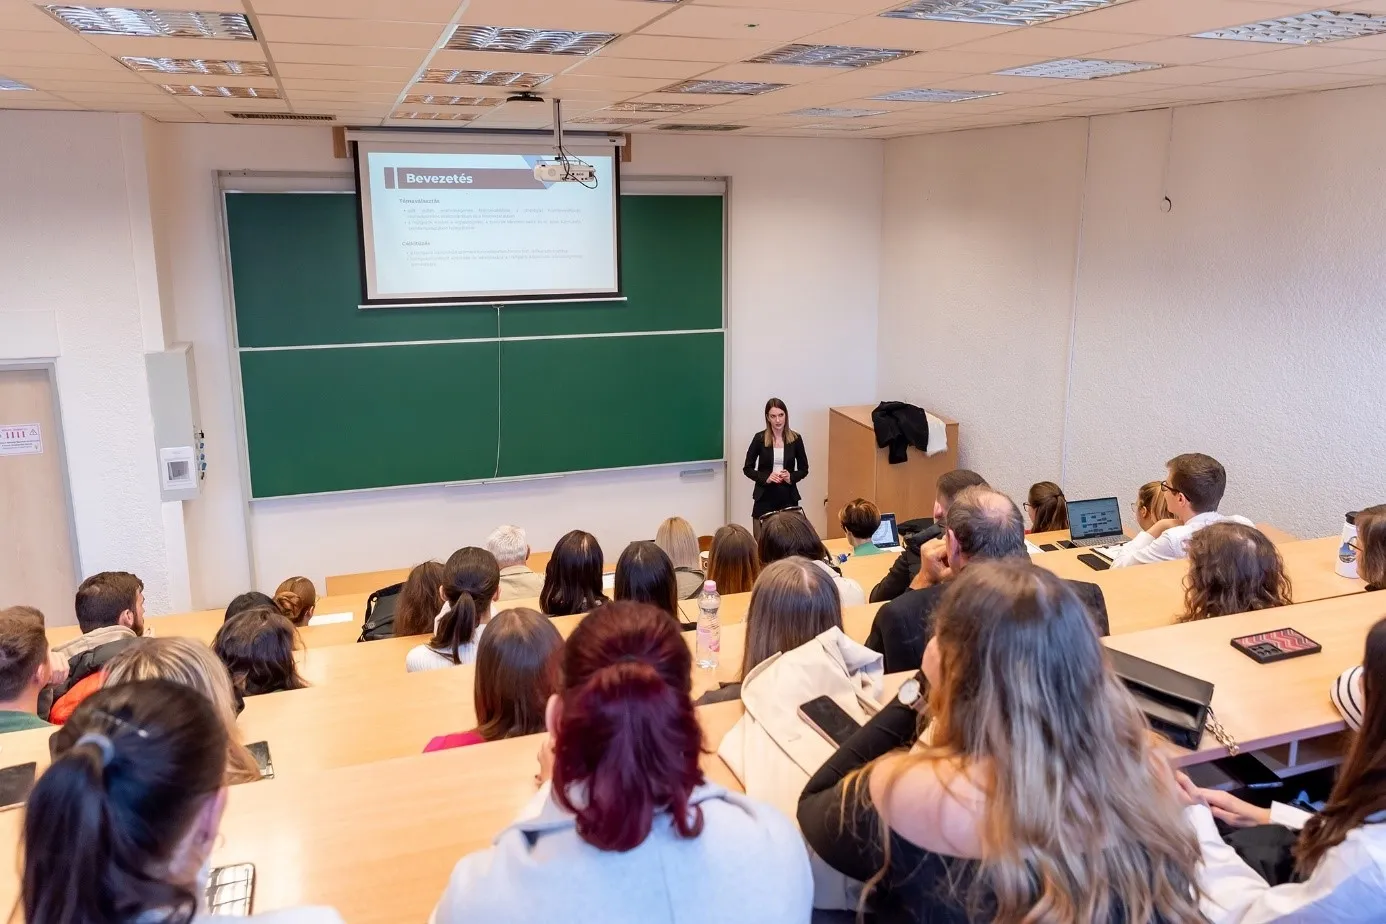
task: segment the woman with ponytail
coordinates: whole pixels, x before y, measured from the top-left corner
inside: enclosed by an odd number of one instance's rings
[[[408,672],[432,670],[473,663],[476,657],[476,647],[486,623],[490,620],[492,604],[500,597],[500,569],[494,556],[487,549],[467,547],[454,552],[445,564],[443,584],[440,588],[446,607],[436,620],[433,636],[428,643],[414,647],[406,654],[406,668]]]
[[[549,737],[540,751],[540,791],[490,847],[460,861],[434,913],[435,924],[504,920],[513,924],[602,921],[606,924],[645,924],[651,920],[686,924],[803,924],[811,914],[812,882],[806,850],[793,824],[771,807],[706,781],[698,763],[704,741],[691,701],[691,655],[675,623],[653,605],[619,602],[600,606],[579,623],[563,649],[563,685],[545,710]]]
[[[279,585],[273,599],[276,608],[298,628],[307,625],[314,614],[317,598],[315,587],[307,577],[296,576],[287,579]]]
[[[162,924],[248,919],[203,916],[203,894],[226,797],[227,730],[206,697],[188,687],[168,680],[142,680],[100,690],[88,697],[51,741],[53,760],[29,796],[23,833],[22,904],[26,924],[111,924],[115,922],[156,922]],[[340,924],[341,918],[329,908],[305,908],[253,917],[263,924]]]

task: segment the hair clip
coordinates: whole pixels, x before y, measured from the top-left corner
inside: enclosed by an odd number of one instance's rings
[[[80,736],[74,744],[74,748],[87,744],[93,744],[101,754],[103,770],[109,766],[115,755],[114,745],[106,735],[94,732],[89,732]]]
[[[124,730],[132,732],[142,739],[148,739],[149,735],[148,731],[107,711],[99,709],[92,710],[98,715]]]

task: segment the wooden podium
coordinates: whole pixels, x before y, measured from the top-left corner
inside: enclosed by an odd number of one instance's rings
[[[827,538],[839,538],[844,535],[839,522],[839,513],[847,503],[858,497],[873,501],[883,513],[894,513],[899,521],[932,515],[937,477],[958,467],[958,422],[945,419],[948,449],[932,457],[912,447],[908,451],[908,461],[893,466],[888,462],[888,449],[877,448],[871,416],[874,405],[830,408],[827,505]]]

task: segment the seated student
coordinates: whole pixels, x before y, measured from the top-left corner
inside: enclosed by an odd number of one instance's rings
[[[236,721],[243,704],[234,691],[227,669],[207,644],[194,639],[174,637],[170,638],[145,638],[127,648],[106,666],[102,687],[153,679],[168,680],[197,691],[207,698],[224,726],[227,736],[226,785],[233,785],[261,780],[261,776],[256,759],[244,745]]]
[[[888,573],[871,591],[870,602],[880,602],[892,600],[909,590],[921,571],[921,550],[926,544],[940,542],[944,533],[943,522],[954,497],[968,487],[986,487],[987,483],[978,473],[964,468],[947,472],[937,478],[932,526],[902,540],[903,550],[893,563]]]
[[[268,607],[278,611],[279,608],[274,599],[268,595],[257,591],[248,591],[237,596],[227,605],[224,615],[224,622],[238,615],[251,609]]]
[[[739,524],[729,524],[718,529],[713,537],[708,556],[708,579],[715,582],[719,593],[723,595],[750,592],[761,569],[756,541],[749,530]]]
[[[474,699],[477,727],[472,730],[433,738],[423,751],[430,752],[543,732],[545,728],[544,714],[549,697],[558,692],[563,639],[548,617],[528,607],[504,610],[493,618],[477,646],[474,681]]]
[[[887,673],[907,670],[918,664],[931,634],[932,615],[953,579],[976,562],[1026,558],[1023,517],[1009,497],[988,487],[967,488],[954,498],[947,515],[942,564],[926,565],[942,572],[943,582],[917,590],[911,590],[881,607],[876,614],[865,645],[884,654],[884,666]],[[1110,634],[1104,595],[1098,585],[1085,582],[1064,581],[1085,604],[1100,635]]]
[[[543,588],[544,576],[530,569],[527,565],[530,549],[525,531],[518,526],[502,525],[492,532],[485,541],[485,547],[497,560],[501,577],[499,600],[525,599],[537,597]]]
[[[1257,528],[1232,522],[1214,523],[1195,533],[1188,542],[1189,571],[1185,578],[1185,611],[1178,621],[1185,622],[1293,604],[1291,581],[1285,571],[1282,557],[1274,544]]]
[[[842,610],[836,585],[825,571],[806,559],[792,557],[770,564],[761,574],[752,591],[746,618],[745,639],[740,675],[743,679],[757,666],[776,653],[788,652],[812,640],[831,627],[842,628]],[[737,681],[705,694],[698,701],[698,705],[739,699],[742,684]]]
[[[564,535],[555,546],[546,568],[544,584],[540,594],[540,608],[547,616],[561,616],[585,613],[607,600],[603,590],[603,553],[595,537],[581,530],[574,530]]]
[[[900,694],[848,740],[809,781],[799,801],[798,820],[807,843],[829,866],[868,885],[864,898],[881,924],[1041,920],[1082,924],[1189,924],[1201,921],[1195,887],[1199,855],[1195,838],[1181,817],[1177,787],[1136,705],[1107,664],[1086,608],[1065,582],[1022,557],[968,567],[948,588],[934,616],[935,631],[922,661],[924,682],[907,682]],[[932,717],[926,735],[918,735],[921,713]]]
[[[53,649],[67,660],[69,671],[65,682],[54,687],[51,699],[41,705],[41,714],[47,715],[49,705],[78,683],[99,670],[122,650],[143,635],[145,629],[143,583],[137,576],[126,572],[102,572],[87,578],[78,588],[75,601],[76,616],[83,635]]]
[[[636,924],[676,920],[682,924],[804,924],[810,916],[813,885],[804,843],[788,819],[770,807],[706,781],[698,761],[704,740],[691,700],[691,653],[674,622],[653,606],[619,602],[600,606],[579,623],[564,647],[561,691],[549,700],[545,718],[550,737],[540,751],[540,791],[491,845],[460,860],[432,916],[435,924],[491,921],[530,924],[600,920],[605,924]]]
[[[1158,480],[1144,484],[1138,491],[1137,499],[1132,506],[1140,530],[1147,531],[1156,523],[1170,517],[1166,503],[1165,494]]]
[[[828,552],[811,524],[800,511],[782,511],[765,517],[762,522],[758,551],[763,568],[782,559],[796,556],[808,559],[832,577],[837,587],[843,606],[864,604],[866,600],[864,592],[856,580],[842,577],[829,562]]]
[[[1204,907],[1211,924],[1248,924],[1289,920],[1301,924],[1377,924],[1386,908],[1386,619],[1376,623],[1367,637],[1360,731],[1353,736],[1326,806],[1316,816],[1279,803],[1262,809],[1221,791],[1192,790],[1198,802],[1187,809],[1202,846],[1203,864],[1199,883],[1206,897]],[[1215,819],[1233,827],[1274,825],[1257,833],[1256,871],[1222,840]],[[1294,842],[1288,857],[1272,848]]]
[[[1349,727],[1355,731],[1362,728],[1365,709],[1365,669],[1360,665],[1344,671],[1335,682],[1330,692],[1332,701]],[[1363,664],[1370,662],[1386,665],[1386,618],[1374,625],[1367,638],[1366,647],[1367,654]]]
[[[700,593],[706,579],[703,571],[697,534],[687,521],[679,517],[670,517],[661,523],[656,533],[655,542],[668,556],[674,567],[678,586],[679,599],[693,599]]]
[[[1357,568],[1359,577],[1365,582],[1367,591],[1377,591],[1386,588],[1386,505],[1376,505],[1359,511],[1355,519],[1357,538],[1353,541],[1357,552]]]
[[[651,541],[637,541],[629,544],[618,559],[614,576],[613,599],[652,605],[671,616],[685,629],[696,628],[696,623],[689,624],[680,612],[677,580],[671,560],[660,547]]]
[[[475,547],[465,547],[454,552],[444,567],[444,578],[441,590],[446,607],[435,622],[432,639],[411,649],[406,656],[406,671],[413,672],[446,668],[472,663],[475,659],[477,644],[490,617],[492,605],[499,595],[500,575],[496,559],[488,550]]]
[[[56,682],[60,682],[62,661],[51,656],[46,634],[43,613],[31,607],[17,606],[0,610],[0,734],[49,726],[38,715],[40,693]],[[59,668],[55,672],[55,661]]]
[[[299,675],[294,656],[299,641],[295,627],[275,609],[264,607],[242,612],[223,624],[214,636],[212,648],[228,670],[235,691],[242,697],[306,688],[309,684]]]
[[[1027,532],[1036,533],[1065,530],[1069,529],[1068,511],[1065,497],[1060,486],[1051,481],[1043,481],[1031,485],[1025,505],[1029,512],[1032,527]]]
[[[1189,538],[1197,531],[1213,523],[1231,520],[1251,527],[1255,524],[1241,516],[1226,516],[1216,511],[1226,489],[1226,474],[1222,465],[1211,457],[1198,452],[1178,455],[1167,463],[1168,474],[1161,486],[1170,517],[1156,523],[1122,546],[1113,563],[1114,568],[1184,558]]]
[[[103,689],[90,696],[51,740],[52,763],[39,778],[28,800],[23,833],[21,896],[23,919],[29,924],[74,924],[78,922],[170,922],[253,921],[265,924],[341,924],[341,918],[329,908],[301,908],[245,918],[213,918],[200,913],[206,874],[227,799],[227,730],[210,702],[196,690],[168,680],[149,679]]]
[[[439,562],[430,560],[414,567],[410,572],[397,598],[393,627],[393,637],[405,637],[431,633],[439,616],[440,601],[445,602],[442,587],[444,576],[444,566]]]
[[[845,506],[839,514],[840,524],[851,547],[851,555],[856,556],[879,554],[881,550],[873,543],[873,537],[881,522],[881,515],[875,504],[862,498],[856,498]]]
[[[277,609],[297,627],[306,626],[314,614],[317,597],[315,587],[307,577],[297,576],[283,581],[276,590],[273,601]]]

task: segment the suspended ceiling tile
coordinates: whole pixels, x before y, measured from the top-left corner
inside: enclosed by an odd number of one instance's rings
[[[845,69],[767,64],[737,63],[721,66],[700,75],[700,79],[736,82],[802,84],[825,79],[830,76],[850,69]]]
[[[1201,39],[1183,36],[1141,42],[1109,49],[1111,56],[1127,60],[1166,64],[1198,64],[1262,53],[1267,47],[1258,43]]]
[[[668,60],[648,60],[628,58],[617,58],[603,54],[583,59],[570,69],[569,73],[583,75],[605,75],[627,77],[655,77],[668,80],[681,80],[702,74],[720,65],[715,62]]]
[[[556,77],[543,87],[545,94],[552,93],[562,96],[564,92],[577,89],[624,91],[635,93],[651,92],[668,85],[670,81],[666,78],[653,77],[625,77],[602,75],[569,74]]]
[[[1365,50],[1343,48],[1338,42],[1331,45],[1316,45],[1274,49],[1265,53],[1241,57],[1236,60],[1236,67],[1263,67],[1268,70],[1285,71],[1297,71],[1331,67],[1348,67],[1386,59],[1384,53]]]
[[[208,58],[264,61],[266,57],[262,45],[255,41],[240,41],[154,36],[124,36],[93,35],[85,37],[95,51],[104,53],[114,58],[125,56],[149,57]]]
[[[601,57],[729,63],[743,61],[784,43],[758,36],[754,38],[719,40],[707,38],[663,36],[638,34],[622,37],[603,50]]]
[[[442,24],[450,21],[460,5],[460,0],[249,0],[248,5],[259,15],[307,16],[361,20],[380,20]]]
[[[1014,54],[984,53],[970,53],[948,49],[923,53],[909,58],[880,65],[876,69],[884,71],[902,71],[931,73],[942,72],[953,72],[967,74],[987,74],[1044,60],[1044,56]]]
[[[429,62],[429,68],[436,68],[484,71],[505,71],[547,74],[554,75],[562,72],[584,60],[586,56],[540,54],[440,49]]]
[[[1116,33],[1132,33],[1169,36],[1187,35],[1219,28],[1245,24],[1316,8],[1297,2],[1271,2],[1267,0],[1129,0],[1123,3],[1063,19],[1063,28],[1086,29]]]
[[[813,33],[806,39],[814,43],[899,48],[926,51],[994,37],[1013,31],[1009,27],[980,24],[866,17]]]
[[[414,68],[350,66],[346,65],[285,63],[276,65],[277,72],[284,77],[297,77],[354,80],[383,81],[397,81],[402,86],[410,80],[414,73]]]
[[[1115,33],[1037,26],[1023,29],[1016,29],[988,38],[953,46],[953,50],[969,53],[1005,53],[1031,55],[1053,58],[1088,56],[1104,50],[1140,42],[1143,37],[1135,34]]]
[[[738,40],[762,40],[783,43],[850,21],[854,16],[830,13],[731,7],[717,7],[685,4],[643,29],[642,34]]]
[[[406,48],[272,43],[270,49],[276,63],[334,64],[364,66],[407,67],[419,67],[427,54],[426,50]]]
[[[1225,81],[1220,85],[1242,88],[1261,89],[1323,89],[1362,85],[1373,82],[1372,77],[1362,76],[1356,77],[1312,71],[1298,71],[1257,76]]]
[[[472,0],[460,22],[470,24],[562,30],[613,32],[619,34],[632,32],[671,9],[672,5],[640,0],[530,0]]]
[[[370,20],[352,20],[312,17],[260,16],[258,20],[262,38],[271,43],[286,43],[431,49],[439,40],[444,28],[436,24]]]

